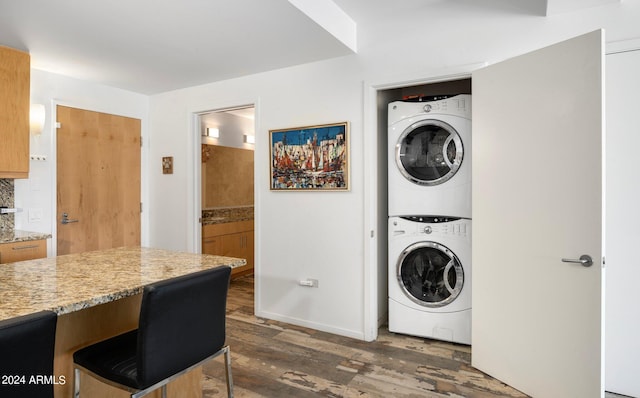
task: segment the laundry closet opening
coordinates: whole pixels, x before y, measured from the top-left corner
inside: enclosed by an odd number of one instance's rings
[[[247,259],[247,265],[232,270],[232,279],[252,274],[254,269],[254,179],[255,108],[251,105],[203,113],[199,115],[201,135],[201,218],[202,226],[202,253]]]
[[[378,214],[380,237],[379,243],[378,296],[379,319],[386,319],[389,330],[398,333],[465,344],[471,344],[471,78],[465,78],[377,91],[378,149]]]

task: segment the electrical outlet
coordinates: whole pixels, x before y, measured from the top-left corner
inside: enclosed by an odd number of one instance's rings
[[[317,279],[305,279],[303,280],[299,280],[299,284],[300,286],[311,287],[315,287],[317,288],[319,283]]]

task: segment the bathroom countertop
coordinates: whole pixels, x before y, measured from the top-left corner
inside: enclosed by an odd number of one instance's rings
[[[252,221],[254,216],[234,216],[228,217],[218,216],[214,216],[203,220],[201,225],[208,225],[228,223],[234,222],[247,221]]]
[[[0,230],[0,243],[9,243],[29,241],[47,239],[52,237],[52,235],[47,233],[32,232],[11,229],[9,230]]]
[[[247,260],[213,255],[187,253],[137,247],[111,249],[25,261],[3,265],[0,269],[0,320],[7,319],[44,310],[50,310],[62,315],[141,293],[145,285],[174,277],[224,265],[239,267],[246,264]]]
[[[241,207],[224,208],[210,209],[203,209],[202,214],[202,225],[209,225],[245,221],[252,221],[254,218],[254,210],[253,206],[245,206]]]

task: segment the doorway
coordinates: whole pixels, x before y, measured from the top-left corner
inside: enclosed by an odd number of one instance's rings
[[[375,180],[370,182],[375,193],[375,221],[372,221],[371,229],[378,231],[376,240],[371,242],[370,252],[372,258],[376,258],[376,269],[369,277],[375,281],[376,293],[369,300],[376,301],[375,312],[370,314],[373,319],[377,319],[377,326],[387,323],[388,314],[388,210],[388,163],[387,159],[388,143],[387,131],[388,125],[388,104],[394,101],[425,96],[438,96],[456,94],[471,94],[471,86],[470,71],[465,71],[446,80],[422,81],[409,84],[390,84],[383,87],[372,87],[371,95],[375,103],[375,118],[377,122],[376,135],[376,140],[371,142],[375,149],[370,152],[375,153],[376,173],[372,174]],[[374,341],[378,332],[372,328],[372,334],[367,338]]]
[[[200,219],[202,226],[202,253],[245,258],[248,264],[232,271],[232,279],[254,273],[254,166],[255,110],[254,106],[245,106],[211,111],[199,114],[199,123],[201,134],[201,210]]]

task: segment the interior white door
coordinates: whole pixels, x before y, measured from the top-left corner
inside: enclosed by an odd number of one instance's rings
[[[534,397],[585,398],[603,395],[603,218],[603,76],[604,63],[602,31],[597,31],[478,70],[472,74],[473,108],[473,246],[472,255],[473,279],[472,362],[473,366]],[[593,259],[593,266],[562,262],[563,258],[578,259],[587,254]]]

